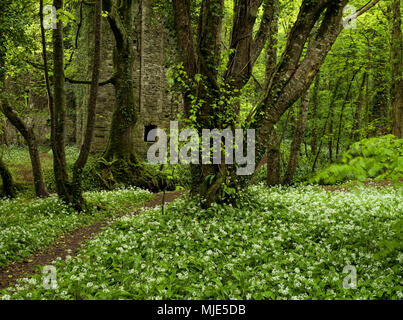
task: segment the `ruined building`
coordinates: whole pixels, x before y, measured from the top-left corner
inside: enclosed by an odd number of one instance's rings
[[[163,25],[163,21],[153,9],[150,0],[134,1],[134,14],[133,47],[135,54],[134,87],[136,100],[138,101],[138,110],[139,118],[134,131],[135,139],[135,152],[143,158],[146,158],[148,148],[153,143],[146,141],[148,131],[154,128],[169,129],[170,121],[176,119],[179,111],[179,98],[171,93],[169,89],[167,74],[170,66],[174,63],[172,59],[175,46],[167,31]],[[108,141],[111,119],[115,104],[115,96],[113,84],[108,84],[99,88],[96,123],[92,147],[93,152],[103,152]],[[71,127],[68,133],[68,139],[70,143],[74,142],[79,146],[83,140],[86,117],[86,111],[89,86],[73,84],[69,84],[68,113]],[[92,45],[93,37],[87,35],[92,33],[91,16],[93,9],[87,7],[84,11],[84,16],[80,39],[80,47],[74,59],[74,67],[78,69],[77,77],[84,77],[90,79],[91,70],[88,61],[92,55]],[[102,53],[101,57],[102,64],[100,76],[101,81],[109,79],[113,73],[113,57],[114,37],[105,18],[103,24]]]
[[[167,74],[169,67],[173,66],[175,62],[175,43],[165,26],[163,19],[159,13],[152,8],[153,0],[134,0],[134,12],[133,49],[135,53],[134,87],[138,110],[139,118],[134,131],[135,139],[134,151],[140,156],[146,160],[147,151],[152,142],[146,142],[146,136],[149,130],[154,128],[169,129],[170,120],[176,120],[180,107],[180,98],[169,90]],[[66,76],[75,80],[90,80],[91,74],[91,61],[93,54],[93,22],[94,6],[84,4],[82,10],[82,23],[79,34],[78,47],[74,52],[71,61],[67,61]],[[81,84],[73,84],[66,81],[66,109],[67,113],[66,126],[66,144],[80,146],[83,140],[85,127],[87,102],[89,94],[89,85]],[[92,152],[104,152],[108,141],[111,121],[115,105],[115,94],[113,84],[108,84],[99,88],[95,129],[92,146]],[[46,96],[38,97],[27,89],[29,107],[33,110],[44,110],[40,113],[34,112],[25,119],[28,124],[34,126],[39,144],[50,144],[50,123]],[[101,66],[100,80],[104,81],[111,78],[113,74],[113,58],[114,38],[107,20],[103,19]],[[19,143],[24,144],[23,140],[10,123],[4,120],[1,124],[4,132],[0,136],[1,141],[8,144]],[[73,40],[65,43],[66,49],[74,47],[78,21],[74,23],[70,21],[66,29],[72,34]],[[78,7],[76,16],[80,18],[80,11]]]

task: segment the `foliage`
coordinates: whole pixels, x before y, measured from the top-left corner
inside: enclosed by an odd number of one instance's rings
[[[375,138],[365,139],[352,145],[350,149],[341,156],[339,163],[332,165],[315,176],[312,181],[313,182],[324,184],[334,184],[338,182],[343,182],[347,180],[354,180],[363,181],[369,179],[381,180],[388,179],[397,179],[403,177],[403,139],[397,139],[391,135]]]
[[[260,185],[251,187],[246,195],[238,195],[243,204],[242,208],[217,205],[202,211],[195,201],[179,200],[170,205],[163,215],[159,207],[136,216],[126,216],[118,219],[94,240],[89,241],[77,257],[55,262],[58,286],[56,290],[43,290],[41,275],[35,275],[21,280],[17,286],[3,291],[2,299],[353,299],[401,299],[402,266],[401,261],[403,252],[395,250],[393,255],[382,258],[377,256],[382,249],[382,243],[397,237],[392,227],[403,219],[403,188],[376,189],[372,188],[358,188],[349,193],[338,192],[330,193],[316,187],[282,188],[268,189]],[[342,271],[347,264],[357,267],[358,280],[357,289],[343,289],[343,280],[347,275]]]
[[[149,192],[139,189],[127,189],[110,192],[87,193],[86,197],[90,203],[104,209],[100,211],[94,209],[88,212],[82,213],[77,213],[69,206],[62,203],[55,197],[27,201],[20,198],[12,200],[0,200],[0,252],[2,253],[0,257],[0,267],[11,261],[18,260],[28,256],[51,243],[59,236],[67,232],[75,229],[81,226],[90,224],[130,209],[134,209],[145,201],[150,199],[152,196]]]

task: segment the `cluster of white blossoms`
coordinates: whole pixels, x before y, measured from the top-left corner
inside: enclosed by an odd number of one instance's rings
[[[54,241],[60,235],[84,225],[92,223],[98,220],[103,219],[111,214],[110,212],[100,211],[89,214],[83,214],[75,212],[72,208],[64,204],[54,196],[46,199],[36,199],[29,201],[23,199],[5,200],[0,200],[0,267],[12,261],[26,257],[38,250],[45,247]],[[140,204],[150,199],[153,195],[148,191],[136,188],[130,188],[106,192],[91,192],[84,194],[89,202],[113,208],[116,203],[116,206],[125,203]]]
[[[401,253],[378,257],[383,242],[394,238],[393,225],[403,218],[403,188],[357,188],[349,192],[328,192],[316,187],[276,188],[269,189],[259,185],[250,187],[245,206],[238,208],[220,205],[203,211],[195,201],[180,199],[169,205],[164,215],[159,208],[145,211],[135,216],[128,216],[118,219],[94,239],[89,241],[77,257],[56,263],[58,289],[50,291],[42,288],[41,284],[22,283],[18,289],[10,288],[2,293],[12,299],[74,299],[78,296],[83,299],[311,299],[396,299],[401,298],[400,285],[403,281],[403,265],[396,260],[401,259]],[[342,281],[347,275],[342,272],[346,265],[353,265],[357,270],[357,288],[345,289]]]

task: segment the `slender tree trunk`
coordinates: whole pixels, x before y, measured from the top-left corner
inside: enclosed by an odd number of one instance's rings
[[[350,137],[353,143],[354,142],[360,140],[361,136],[360,130],[361,130],[362,125],[361,121],[362,115],[362,110],[364,99],[364,90],[365,84],[367,80],[368,74],[367,72],[364,72],[361,84],[359,88],[359,94],[357,100],[355,104],[356,108],[353,121],[354,121],[352,131]]]
[[[392,42],[392,76],[391,99],[392,121],[392,133],[399,138],[403,138],[403,80],[402,75],[403,53],[401,22],[400,0],[394,0],[392,5],[393,17]]]
[[[277,130],[274,128],[268,141],[267,152],[267,186],[273,186],[281,184],[281,141],[278,136]],[[278,3],[276,2],[273,6],[273,20],[270,27],[270,33],[268,38],[266,62],[266,68],[264,90],[268,90],[269,87],[276,70],[278,49],[277,47],[278,43],[277,39],[278,33]]]
[[[320,88],[320,74],[319,72],[315,79],[314,87],[313,91],[312,102],[313,106],[312,107],[312,116],[311,120],[312,124],[311,137],[311,153],[312,155],[316,155],[317,147],[317,126],[316,128],[317,122],[317,118],[319,101],[318,96]]]
[[[14,111],[9,104],[5,96],[1,104],[0,109],[13,126],[19,131],[24,138],[28,146],[29,150],[33,173],[35,190],[37,197],[44,197],[48,196],[46,191],[42,173],[40,160],[36,138],[32,128],[28,128],[21,118]],[[1,90],[5,90],[5,72],[4,74],[5,67],[4,58],[6,50],[5,41],[3,45],[4,40],[0,35],[0,52],[0,68]],[[9,179],[7,172],[3,170],[7,180],[12,182],[11,175]]]
[[[281,159],[280,146],[281,144],[276,129],[273,129],[271,136],[269,140],[267,154],[267,186],[273,186],[281,184]]]
[[[94,130],[96,114],[96,108],[100,70],[101,50],[102,8],[102,0],[96,0],[95,9],[95,18],[94,25],[95,23],[94,48],[94,53],[92,71],[92,77],[87,110],[87,117],[86,128],[83,145],[81,147],[79,156],[74,165],[73,172],[73,179],[72,186],[74,197],[74,204],[79,210],[85,206],[85,202],[82,196],[82,172],[87,162],[89,156]]]
[[[10,198],[15,198],[16,195],[12,176],[10,172],[1,158],[0,159],[0,175],[2,179],[3,185],[3,191],[4,195]]]
[[[329,107],[329,114],[328,123],[329,123],[327,131],[328,135],[328,143],[329,161],[332,162],[333,160],[333,125],[334,117],[335,103],[339,94],[339,89],[342,81],[342,77],[341,76],[337,78],[334,88],[332,92],[332,96],[331,101]]]
[[[54,65],[53,69],[54,75],[54,103],[52,107],[51,118],[51,125],[53,161],[55,180],[57,192],[61,200],[67,203],[74,203],[71,191],[71,187],[69,183],[66,163],[65,146],[65,130],[66,108],[65,83],[64,64],[63,22],[61,20],[57,20],[57,28],[53,30],[53,61]],[[53,4],[57,11],[64,9],[64,0],[54,0]]]
[[[334,123],[333,125],[334,119],[334,110],[331,106],[330,113],[328,130],[327,135],[328,133],[328,148],[329,158],[329,162],[333,162],[333,131]]]
[[[355,77],[359,70],[358,70],[354,72],[352,78],[349,82],[348,88],[344,99],[343,104],[341,108],[339,120],[339,124],[338,131],[336,147],[336,158],[339,154],[340,148],[341,135],[343,120],[345,107],[349,99],[351,99],[350,96],[351,88]]]
[[[299,113],[298,120],[294,132],[290,152],[290,156],[286,172],[283,180],[283,184],[289,184],[291,183],[297,168],[299,154],[301,146],[305,133],[306,126],[308,114],[309,102],[309,89],[302,98]]]
[[[365,114],[364,118],[365,128],[365,136],[368,137],[369,135],[369,118],[370,100],[369,81],[369,72],[368,74],[365,83]]]
[[[32,168],[33,174],[35,191],[37,197],[41,197],[43,198],[49,196],[46,190],[41,167],[41,163],[39,154],[37,141],[34,133],[33,128],[28,128],[22,119],[16,114],[5,100],[1,107],[2,111],[11,123],[20,133],[24,137],[25,141],[28,146]]]

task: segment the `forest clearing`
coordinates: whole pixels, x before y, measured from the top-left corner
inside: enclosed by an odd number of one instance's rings
[[[270,300],[403,300],[403,113],[401,0],[93,0],[0,0],[0,128],[0,300],[163,300],[166,315],[170,300],[225,301]]]

